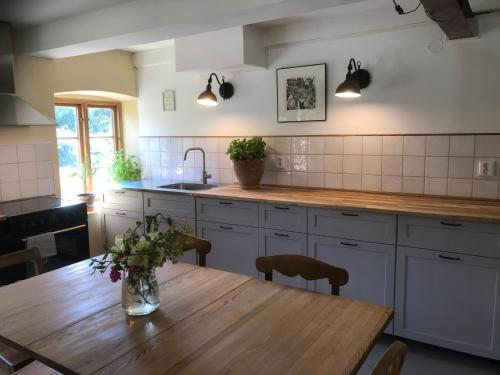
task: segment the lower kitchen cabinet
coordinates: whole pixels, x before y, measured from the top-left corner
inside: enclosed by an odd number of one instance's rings
[[[307,255],[307,234],[289,232],[285,231],[261,228],[259,231],[259,256],[269,256],[283,254],[290,254]],[[285,284],[290,286],[306,288],[307,286],[307,281],[298,276],[293,278],[282,275],[277,272],[273,272],[273,281],[279,283]]]
[[[255,261],[258,256],[259,237],[258,232],[258,228],[227,224],[197,221],[197,235],[211,242],[212,246],[211,252],[207,256],[207,267],[215,268],[231,272],[257,277],[257,271],[255,265]]]
[[[137,221],[143,221],[143,214],[138,212],[124,211],[113,209],[102,209],[102,226],[105,235],[104,238],[107,244],[111,245],[114,244],[116,234],[124,234],[129,228],[135,228]]]
[[[398,247],[396,279],[395,307],[395,335],[490,358],[500,359],[500,259],[490,258],[406,247]]]
[[[349,280],[347,284],[340,288],[340,295],[390,307],[394,307],[395,255],[395,246],[321,236],[309,235],[308,255],[332,265],[346,269],[349,275]],[[320,292],[331,293],[331,287],[327,279],[314,281],[314,289]],[[392,333],[392,321],[387,328],[385,333]]]
[[[194,236],[196,233],[196,223],[195,219],[185,218],[174,217],[170,217],[174,225],[178,226],[187,225],[190,229],[191,232]],[[179,261],[185,263],[197,265],[197,261],[196,250],[190,250],[192,251],[185,252],[182,257]],[[162,231],[166,230],[168,227],[167,223],[162,222],[160,225],[159,230]]]

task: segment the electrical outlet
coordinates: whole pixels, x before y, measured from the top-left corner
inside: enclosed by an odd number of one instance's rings
[[[282,169],[283,168],[282,163],[282,158],[280,157],[276,157],[275,160],[276,166],[278,169]]]
[[[496,163],[495,161],[487,160],[479,160],[478,163],[477,175],[480,177],[492,177],[496,175]]]

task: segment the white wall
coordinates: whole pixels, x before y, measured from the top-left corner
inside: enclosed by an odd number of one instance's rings
[[[443,34],[436,25],[429,23],[404,29],[346,38],[295,43],[268,48],[268,70],[233,74],[229,78],[235,87],[235,96],[217,107],[207,108],[196,105],[195,99],[204,88],[208,77],[190,73],[175,73],[173,65],[161,65],[138,69],[140,136],[280,135],[289,134],[380,134],[471,133],[500,132],[500,16],[482,16],[480,22],[479,38],[445,43],[443,50],[433,54],[426,47],[431,40],[443,40]],[[328,110],[326,122],[290,124],[277,124],[276,119],[276,95],[275,68],[324,62],[328,63]],[[336,87],[345,77],[347,60],[352,56],[361,60],[372,74],[373,82],[363,93],[362,98],[351,100],[335,98],[333,94]],[[161,94],[166,89],[176,89],[177,111],[163,113]]]

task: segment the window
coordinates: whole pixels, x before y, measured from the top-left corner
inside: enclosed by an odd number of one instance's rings
[[[111,102],[99,102],[68,100],[63,100],[58,98],[55,107],[55,113],[60,175],[61,185],[61,191],[63,195],[74,195],[79,192],[98,192],[103,191],[105,187],[110,181],[109,169],[115,152],[121,145],[118,116],[119,112],[119,104]]]

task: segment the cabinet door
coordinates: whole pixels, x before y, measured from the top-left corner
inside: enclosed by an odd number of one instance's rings
[[[102,221],[105,241],[110,245],[114,244],[116,234],[124,234],[129,228],[135,228],[137,221],[143,221],[143,213],[124,211],[109,209],[102,209]]]
[[[283,230],[295,232],[306,233],[307,231],[307,208],[299,206],[290,205],[259,203],[259,226],[265,228]]]
[[[196,213],[195,210],[195,198],[189,195],[170,193],[144,193],[144,213],[152,215],[160,213],[166,217],[174,217],[195,218]]]
[[[340,295],[382,305],[393,308],[394,304],[395,254],[395,247],[391,245],[384,245],[358,241],[310,235],[308,250],[310,256],[332,265],[346,269],[349,275],[349,280],[347,284],[340,288]],[[331,287],[327,279],[314,282],[314,290],[325,293],[331,293]],[[385,331],[392,334],[392,322]]]
[[[134,212],[143,212],[143,197],[142,192],[138,191],[129,190],[121,189],[111,189],[106,191],[102,195],[102,204],[103,208],[110,209],[124,210]]]
[[[237,225],[258,227],[259,208],[258,203],[222,199],[204,198],[196,198],[197,219],[210,222],[235,224]]]
[[[299,233],[290,232],[267,229],[259,229],[259,256],[269,256],[283,254],[290,254],[307,255],[307,235]],[[277,272],[273,272],[273,281],[279,283],[285,284],[290,286],[306,288],[307,286],[307,281],[298,276],[293,278],[285,276]]]
[[[398,247],[396,279],[395,335],[400,336],[481,356],[500,359],[500,260],[495,259],[404,247]]]
[[[243,274],[255,277],[257,276],[255,261],[258,255],[258,229],[256,228],[226,224],[221,224],[201,221],[197,221],[197,226],[198,236],[210,241],[212,245],[211,251],[207,256],[207,267],[215,268],[231,272]]]

